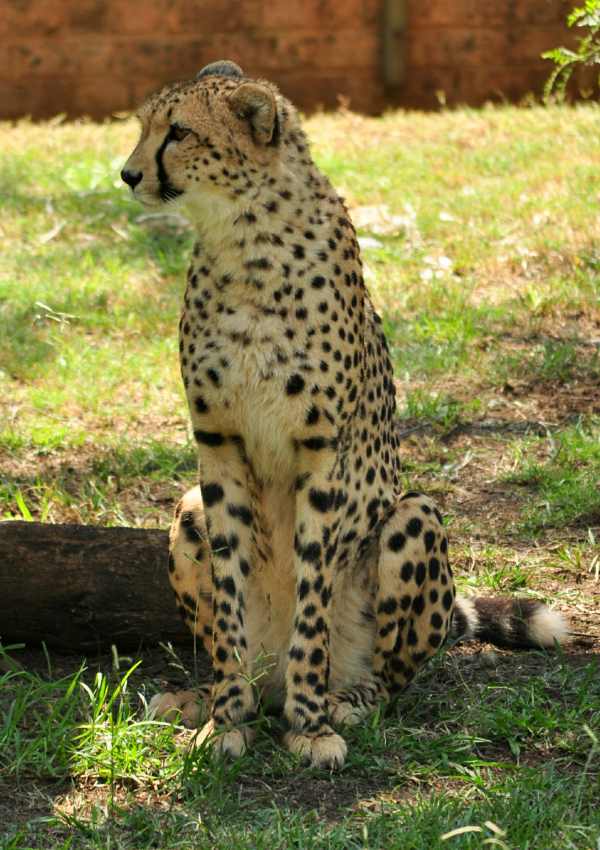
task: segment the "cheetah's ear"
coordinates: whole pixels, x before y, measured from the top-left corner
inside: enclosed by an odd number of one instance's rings
[[[235,63],[229,60],[219,60],[206,65],[196,76],[196,80],[202,79],[208,76],[223,76],[235,78],[242,78],[244,74],[241,68]]]
[[[239,118],[249,121],[254,139],[257,144],[268,145],[276,145],[279,140],[279,124],[275,97],[271,90],[265,86],[254,83],[243,83],[230,96],[228,101],[231,109]]]

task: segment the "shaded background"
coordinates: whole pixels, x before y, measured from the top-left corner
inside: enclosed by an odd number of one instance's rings
[[[564,21],[573,3],[556,0],[297,0],[81,0],[3,0],[0,12],[0,35],[3,47],[0,62],[0,118],[92,115],[95,119],[136,107],[147,94],[169,81],[193,76],[205,64],[221,57],[236,60],[249,75],[269,77],[304,110],[335,107],[341,102],[358,111],[377,113],[389,106],[432,108],[441,103],[478,105],[487,100],[518,100],[531,91],[539,94],[552,66],[539,58],[542,51],[574,40]]]

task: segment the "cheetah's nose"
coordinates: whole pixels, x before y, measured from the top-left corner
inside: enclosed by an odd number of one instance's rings
[[[133,189],[139,184],[143,176],[143,172],[137,172],[129,171],[125,169],[121,171],[121,176],[122,180],[126,183]]]

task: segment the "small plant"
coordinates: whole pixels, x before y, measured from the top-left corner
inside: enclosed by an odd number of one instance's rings
[[[579,39],[579,44],[576,50],[569,49],[564,47],[557,47],[542,54],[542,58],[549,59],[555,63],[555,67],[546,84],[544,93],[546,98],[553,94],[563,99],[566,87],[575,69],[582,66],[587,67],[600,64],[600,0],[586,0],[584,5],[573,9],[566,20],[570,27],[576,26],[588,29],[588,34]],[[597,83],[600,83],[600,75]]]

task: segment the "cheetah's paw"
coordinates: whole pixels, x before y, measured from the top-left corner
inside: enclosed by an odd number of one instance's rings
[[[255,731],[249,727],[225,727],[216,725],[212,718],[204,726],[195,738],[195,746],[199,747],[205,745],[210,746],[214,752],[234,758],[242,756],[253,741],[255,736]]]
[[[285,743],[290,751],[301,758],[303,762],[322,769],[338,769],[343,766],[347,752],[347,745],[342,737],[329,729],[318,734],[312,736],[293,731],[287,732],[284,738]]]
[[[208,715],[208,706],[205,694],[190,690],[183,691],[158,693],[148,703],[148,714],[150,718],[163,720],[167,722],[178,722],[183,726],[190,729],[198,728]]]
[[[368,710],[363,707],[354,705],[347,701],[331,704],[328,708],[328,713],[330,721],[336,726],[351,726],[358,725],[367,714]]]

